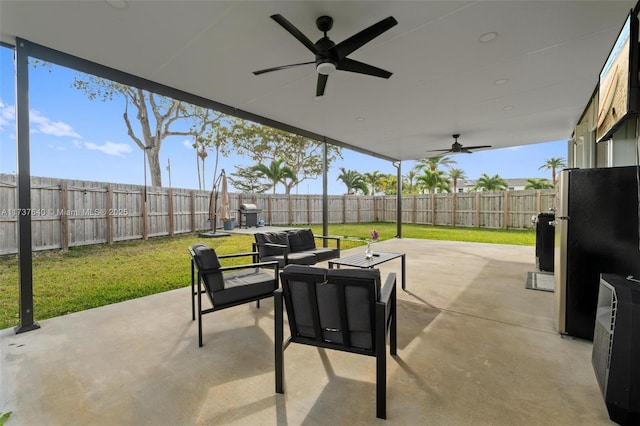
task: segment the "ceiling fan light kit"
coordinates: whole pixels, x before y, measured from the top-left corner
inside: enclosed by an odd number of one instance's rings
[[[318,76],[316,90],[316,98],[324,95],[328,77],[335,70],[345,71],[388,79],[393,73],[374,66],[347,58],[348,55],[396,25],[397,21],[392,17],[386,18],[337,44],[330,40],[326,33],[333,27],[333,19],[329,16],[321,16],[316,21],[316,26],[325,35],[315,43],[314,43],[283,16],[278,14],[270,17],[285,29],[315,55],[315,61],[299,63],[275,67],[254,71],[253,75],[260,75],[266,73],[315,63]]]
[[[322,62],[317,65],[316,69],[319,74],[328,75],[332,73],[332,72],[336,70],[336,66],[334,63],[330,62]]]

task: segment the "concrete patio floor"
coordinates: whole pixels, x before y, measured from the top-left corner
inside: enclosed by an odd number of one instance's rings
[[[191,321],[189,287],[40,322],[42,329],[16,336],[11,329],[0,330],[0,412],[14,411],[6,425],[294,425],[305,424],[347,425],[373,424],[406,425],[611,425],[591,365],[591,342],[560,337],[553,329],[553,293],[525,289],[526,272],[535,270],[533,247],[402,239],[376,243],[375,250],[407,252],[407,292],[402,291],[398,280],[398,357],[388,357],[387,422],[375,418],[375,359],[292,344],[285,352],[285,395],[274,393],[273,302],[267,299],[258,310],[253,303],[204,316],[204,347],[197,348],[197,323]],[[382,273],[401,272],[399,259],[382,265]],[[343,256],[364,251],[362,247],[342,252]]]

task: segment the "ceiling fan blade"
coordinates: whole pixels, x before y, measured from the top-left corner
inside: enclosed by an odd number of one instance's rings
[[[340,61],[348,55],[399,23],[392,17],[388,17],[341,42],[334,47],[336,53]]]
[[[274,71],[286,69],[303,65],[314,64],[315,60],[310,62],[299,63],[287,65],[269,68],[256,71],[253,72],[254,75],[258,75]]]
[[[316,96],[319,97],[323,96],[325,91],[326,83],[327,83],[328,75],[318,73],[317,85],[316,92]]]
[[[281,25],[285,29],[309,49],[312,53],[317,54],[318,52],[313,42],[292,24],[285,18],[282,15],[276,14],[271,16],[271,18]]]
[[[388,79],[393,73],[376,67],[374,66],[350,59],[346,58],[339,61],[336,68],[339,70],[346,71],[374,76]]]
[[[449,149],[437,149],[435,150],[429,150],[426,152],[453,152]]]
[[[489,148],[492,146],[488,145],[483,145],[485,146],[474,146],[464,147],[463,149],[467,150],[478,149]]]

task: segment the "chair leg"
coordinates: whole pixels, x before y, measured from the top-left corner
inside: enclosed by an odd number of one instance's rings
[[[386,350],[376,355],[376,416],[382,419],[386,419]]]
[[[376,308],[376,416],[382,419],[386,419],[386,342],[385,309],[384,305],[377,305]]]
[[[192,318],[193,322],[196,319],[195,314],[195,297],[194,270],[194,262],[192,258],[191,263],[191,302],[192,314]]]
[[[260,306],[260,300],[257,300],[256,303],[256,308],[258,308],[259,310]]]
[[[274,345],[275,349],[275,381],[276,393],[284,394],[284,359],[283,336],[283,298],[281,289],[274,292],[275,329],[274,331],[275,341]]]
[[[199,347],[203,347],[202,328],[202,300],[201,302],[202,294],[200,281],[200,277],[198,276],[197,296],[198,300],[198,339]]]
[[[391,300],[390,326],[390,332],[389,330],[390,338],[390,351],[391,355],[397,355],[397,315],[396,292],[395,286],[392,291]]]

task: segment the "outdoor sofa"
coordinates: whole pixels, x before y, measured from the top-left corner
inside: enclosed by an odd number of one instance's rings
[[[253,251],[259,253],[259,262],[277,261],[281,269],[288,264],[309,265],[313,265],[319,262],[340,257],[340,237],[330,236],[320,236],[314,235],[310,229],[298,229],[278,232],[267,232],[254,234],[255,240]],[[316,238],[325,241],[331,240],[335,241],[335,247],[317,247],[315,242]]]

